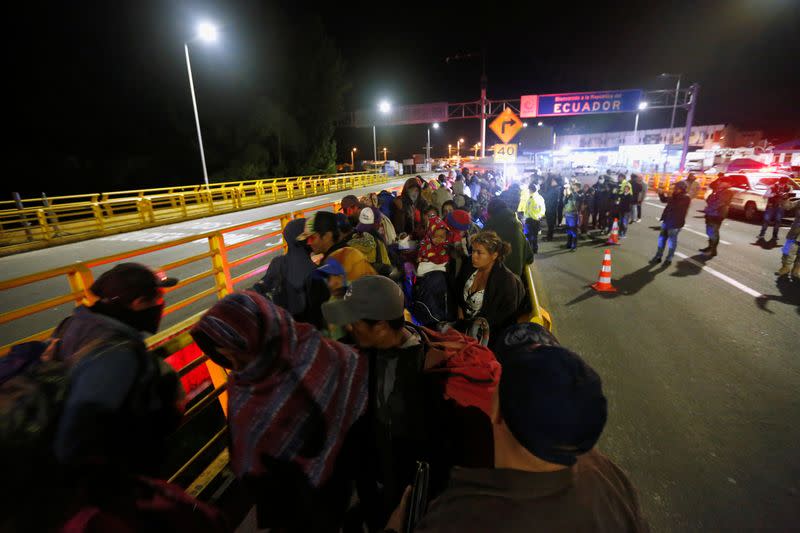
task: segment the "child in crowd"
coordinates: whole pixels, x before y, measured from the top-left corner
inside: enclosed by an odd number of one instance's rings
[[[429,213],[426,220],[427,224],[427,232],[420,246],[418,254],[418,260],[417,275],[421,277],[434,270],[446,271],[446,266],[449,260],[448,246],[449,240],[449,234],[447,225],[434,213]]]

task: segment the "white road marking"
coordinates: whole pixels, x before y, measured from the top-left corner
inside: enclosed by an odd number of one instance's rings
[[[645,204],[662,209],[666,208],[665,207],[664,205],[655,204],[650,202],[644,202]]]
[[[676,252],[675,255],[698,267],[721,280],[726,282],[753,297],[758,298],[763,296],[762,294],[730,277],[710,267],[699,262],[680,252]]]

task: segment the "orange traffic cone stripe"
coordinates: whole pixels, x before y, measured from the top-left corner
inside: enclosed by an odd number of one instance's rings
[[[591,286],[594,289],[599,292],[616,292],[616,288],[613,287],[611,283],[611,254],[610,249],[606,249],[604,255],[602,266],[596,283]],[[615,221],[615,228],[616,226],[616,219]]]
[[[619,236],[618,219],[615,217],[612,228],[612,231],[606,244],[619,244]]]

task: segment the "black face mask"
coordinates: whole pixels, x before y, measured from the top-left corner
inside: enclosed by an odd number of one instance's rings
[[[96,304],[92,307],[93,311],[112,317],[139,331],[144,331],[153,334],[157,332],[160,324],[164,307],[164,303],[141,310],[137,311],[120,305],[105,303],[101,301]]]

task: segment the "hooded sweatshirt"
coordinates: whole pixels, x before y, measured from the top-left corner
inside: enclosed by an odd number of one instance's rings
[[[409,178],[404,185],[400,197],[394,200],[391,219],[395,230],[400,233],[414,234],[417,229],[421,227],[421,213],[427,205],[421,194],[421,190],[419,182],[416,178]],[[415,188],[418,194],[416,200],[411,198],[410,191]]]
[[[316,268],[315,264],[311,261],[309,250],[304,242],[297,241],[297,237],[304,231],[305,219],[296,219],[289,222],[284,229],[283,236],[288,249],[286,254],[271,261],[268,269],[263,279],[265,289],[275,295],[273,302],[287,309],[295,317],[304,311],[306,306],[306,282]]]

